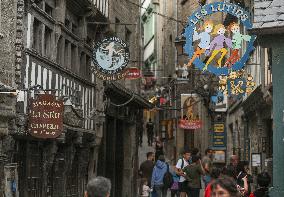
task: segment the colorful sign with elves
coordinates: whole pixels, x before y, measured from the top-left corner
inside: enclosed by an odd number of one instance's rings
[[[203,6],[203,7],[192,14],[188,19],[188,24],[185,30],[186,43],[184,47],[186,53],[189,55],[190,59],[187,66],[195,65],[195,67],[203,71],[208,71],[218,76],[223,75],[228,75],[233,71],[237,71],[243,69],[248,59],[250,54],[254,49],[253,44],[256,38],[256,36],[245,35],[240,32],[242,24],[247,29],[252,29],[252,24],[249,19],[249,14],[242,8],[234,4],[222,2],[211,3]],[[236,17],[241,24],[234,22],[227,26],[220,24],[215,24],[207,18],[209,16],[219,12],[224,12]],[[240,55],[240,51],[242,48],[245,41],[247,47],[242,57]],[[229,51],[231,52],[229,56]]]

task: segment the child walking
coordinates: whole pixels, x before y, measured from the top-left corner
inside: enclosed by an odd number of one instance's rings
[[[148,183],[147,179],[142,179],[142,184],[141,182],[142,185],[142,187],[141,190],[142,188],[141,197],[149,197],[150,196],[150,192],[151,190],[149,186],[148,187]]]

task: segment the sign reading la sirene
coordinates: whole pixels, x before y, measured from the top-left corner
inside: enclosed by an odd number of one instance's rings
[[[129,50],[126,43],[124,41],[117,37],[110,37],[104,39],[100,42],[96,43],[93,51],[93,57],[92,57],[94,65],[91,68],[94,74],[99,78],[103,80],[119,80],[123,78],[127,75],[128,71],[125,69],[129,61]]]
[[[32,100],[30,104],[29,119],[28,126],[28,130],[31,135],[38,138],[55,138],[59,136],[63,131],[63,112],[64,106],[63,101],[59,101],[55,99],[55,96],[48,94],[40,94],[37,98]]]
[[[223,75],[228,75],[233,71],[241,70],[244,66],[254,48],[253,44],[257,36],[241,34],[241,29],[252,29],[252,24],[249,18],[249,13],[239,6],[230,3],[218,2],[209,4],[205,5],[191,15],[188,19],[188,23],[184,35],[186,39],[186,43],[184,47],[185,51],[189,56],[190,59],[187,65],[191,66],[193,63],[197,69],[210,72],[218,76]],[[213,23],[210,19],[210,15],[214,14],[220,12],[226,13],[235,17],[239,22],[234,22],[227,26],[222,23]],[[240,53],[244,47],[247,47],[241,58]],[[230,49],[232,53],[229,53]],[[243,43],[246,42],[246,45]]]

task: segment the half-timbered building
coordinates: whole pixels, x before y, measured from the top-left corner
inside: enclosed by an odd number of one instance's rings
[[[101,123],[95,118],[104,108],[95,106],[101,105],[102,97],[97,93],[102,90],[96,84],[96,79],[90,70],[93,42],[104,37],[105,26],[90,24],[90,22],[108,22],[108,0],[27,0],[19,2],[18,9],[23,9],[22,18],[17,19],[17,25],[21,27],[19,32],[22,36],[17,55],[22,59],[19,63],[21,80],[17,106],[18,117],[17,115],[16,127],[14,157],[13,161],[18,164],[18,183],[17,188],[21,196],[25,197],[70,196],[83,196],[88,179],[96,173],[97,149],[100,144],[99,133]],[[57,139],[49,140],[42,140],[31,137],[27,132],[27,125],[29,109],[29,101],[42,93],[54,94],[56,98],[64,100],[64,131]]]

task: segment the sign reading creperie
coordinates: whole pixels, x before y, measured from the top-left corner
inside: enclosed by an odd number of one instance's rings
[[[55,96],[48,94],[40,94],[37,98],[32,100],[30,106],[29,117],[28,130],[31,135],[38,138],[55,138],[59,136],[63,131],[63,112],[64,106],[63,101],[60,101],[56,100]]]

